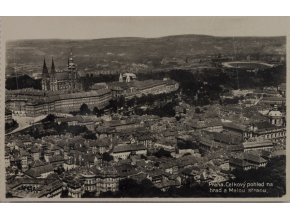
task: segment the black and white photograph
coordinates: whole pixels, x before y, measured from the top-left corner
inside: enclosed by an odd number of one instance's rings
[[[287,197],[286,183],[286,95],[287,35],[270,28],[253,28],[264,23],[278,22],[284,18],[224,17],[4,17],[2,22],[5,26],[5,74],[1,85],[6,87],[2,108],[5,112],[5,131],[2,135],[5,139],[2,157],[5,173],[0,179],[5,181],[4,201],[46,201],[52,199],[58,201],[127,201],[168,201],[210,199],[250,199],[262,200],[269,197],[274,201],[281,201]]]

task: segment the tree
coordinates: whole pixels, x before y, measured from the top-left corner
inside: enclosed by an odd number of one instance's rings
[[[84,135],[83,137],[86,139],[96,140],[97,139],[96,134],[90,131],[87,131]]]
[[[195,113],[201,113],[201,111],[199,107],[195,108]]]
[[[103,154],[103,161],[105,161],[109,162],[113,160],[113,156],[106,152]]]
[[[98,109],[98,107],[94,107],[93,109],[93,113],[98,116],[99,116],[103,115],[101,114],[101,110]]]
[[[7,192],[6,194],[6,198],[12,198],[13,196],[11,192]]]
[[[112,110],[112,112],[117,112],[117,103],[118,105],[117,100],[113,99],[112,98],[109,102],[110,107]]]
[[[80,108],[80,114],[84,115],[88,114],[92,113],[91,112],[87,104],[83,103]]]
[[[77,135],[81,134],[79,133],[84,133],[88,132],[88,130],[86,126],[81,126],[75,125],[77,126],[69,126],[67,127],[67,131],[71,133],[76,136]]]
[[[18,128],[19,124],[18,125],[17,121],[13,120],[12,121],[11,123],[5,123],[5,132],[7,133],[12,131],[17,128]]]
[[[45,118],[40,122],[45,123],[53,123],[55,121],[56,117],[56,116],[52,114],[49,114],[45,117],[47,118]]]
[[[162,193],[158,188],[154,187],[154,186],[150,180],[146,179],[142,180],[141,182],[137,182],[136,180],[129,178],[128,178],[121,180],[119,183],[119,191],[117,194],[121,197],[158,197],[162,196]]]
[[[170,152],[165,150],[162,148],[158,150],[154,155],[159,158],[164,157],[172,157]]]
[[[125,103],[125,97],[124,96],[120,96],[118,99],[118,106],[117,104],[118,108],[124,107]]]
[[[68,194],[68,190],[62,190],[60,197],[61,198],[68,198],[69,197]]]

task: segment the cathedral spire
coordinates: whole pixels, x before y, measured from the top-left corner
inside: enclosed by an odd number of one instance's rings
[[[69,71],[76,70],[76,65],[74,64],[73,57],[72,49],[71,49],[68,59],[68,69]]]
[[[73,56],[72,49],[71,49],[69,57],[69,64],[72,63],[73,63]]]
[[[44,59],[43,64],[42,75],[44,76],[48,76],[48,67],[47,69],[45,58]]]
[[[56,70],[55,72],[55,67],[53,57],[52,58],[51,70],[51,74],[55,74]]]

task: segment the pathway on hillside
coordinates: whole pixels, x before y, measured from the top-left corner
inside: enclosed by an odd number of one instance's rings
[[[39,115],[41,116],[33,117],[29,117],[17,116],[13,116],[13,118],[18,124],[19,125],[18,128],[14,129],[13,131],[6,134],[4,135],[7,135],[15,133],[21,131],[34,125],[42,120],[48,116],[46,115]]]

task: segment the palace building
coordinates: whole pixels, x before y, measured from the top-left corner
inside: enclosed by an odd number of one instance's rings
[[[47,69],[45,58],[44,60],[42,72],[42,90],[49,91],[69,90],[73,90],[80,89],[80,85],[78,81],[79,76],[77,70],[77,66],[74,62],[73,59],[73,55],[71,51],[68,61],[67,69],[62,71],[56,71],[54,61],[52,57],[51,70],[49,74],[48,67]]]
[[[150,95],[148,94],[155,95],[169,93],[177,91],[179,89],[179,85],[176,81],[166,78],[162,80],[152,80],[154,79],[146,80],[137,80],[137,76],[135,74],[131,73],[123,73],[125,74],[120,74],[119,79],[119,81],[112,82],[108,84],[109,88],[112,92],[112,96],[115,97],[123,96],[127,99],[129,99],[135,97],[140,97],[143,95]]]
[[[95,90],[87,92],[70,93],[64,92],[60,93],[56,91],[48,91],[28,89],[21,90],[9,90],[7,93],[6,102],[7,108],[11,110],[14,114],[22,116],[27,116],[32,117],[52,113],[68,113],[74,111],[78,111],[82,104],[87,104],[90,109],[96,107],[100,109],[106,107],[111,99],[111,92],[109,89],[105,89]]]

